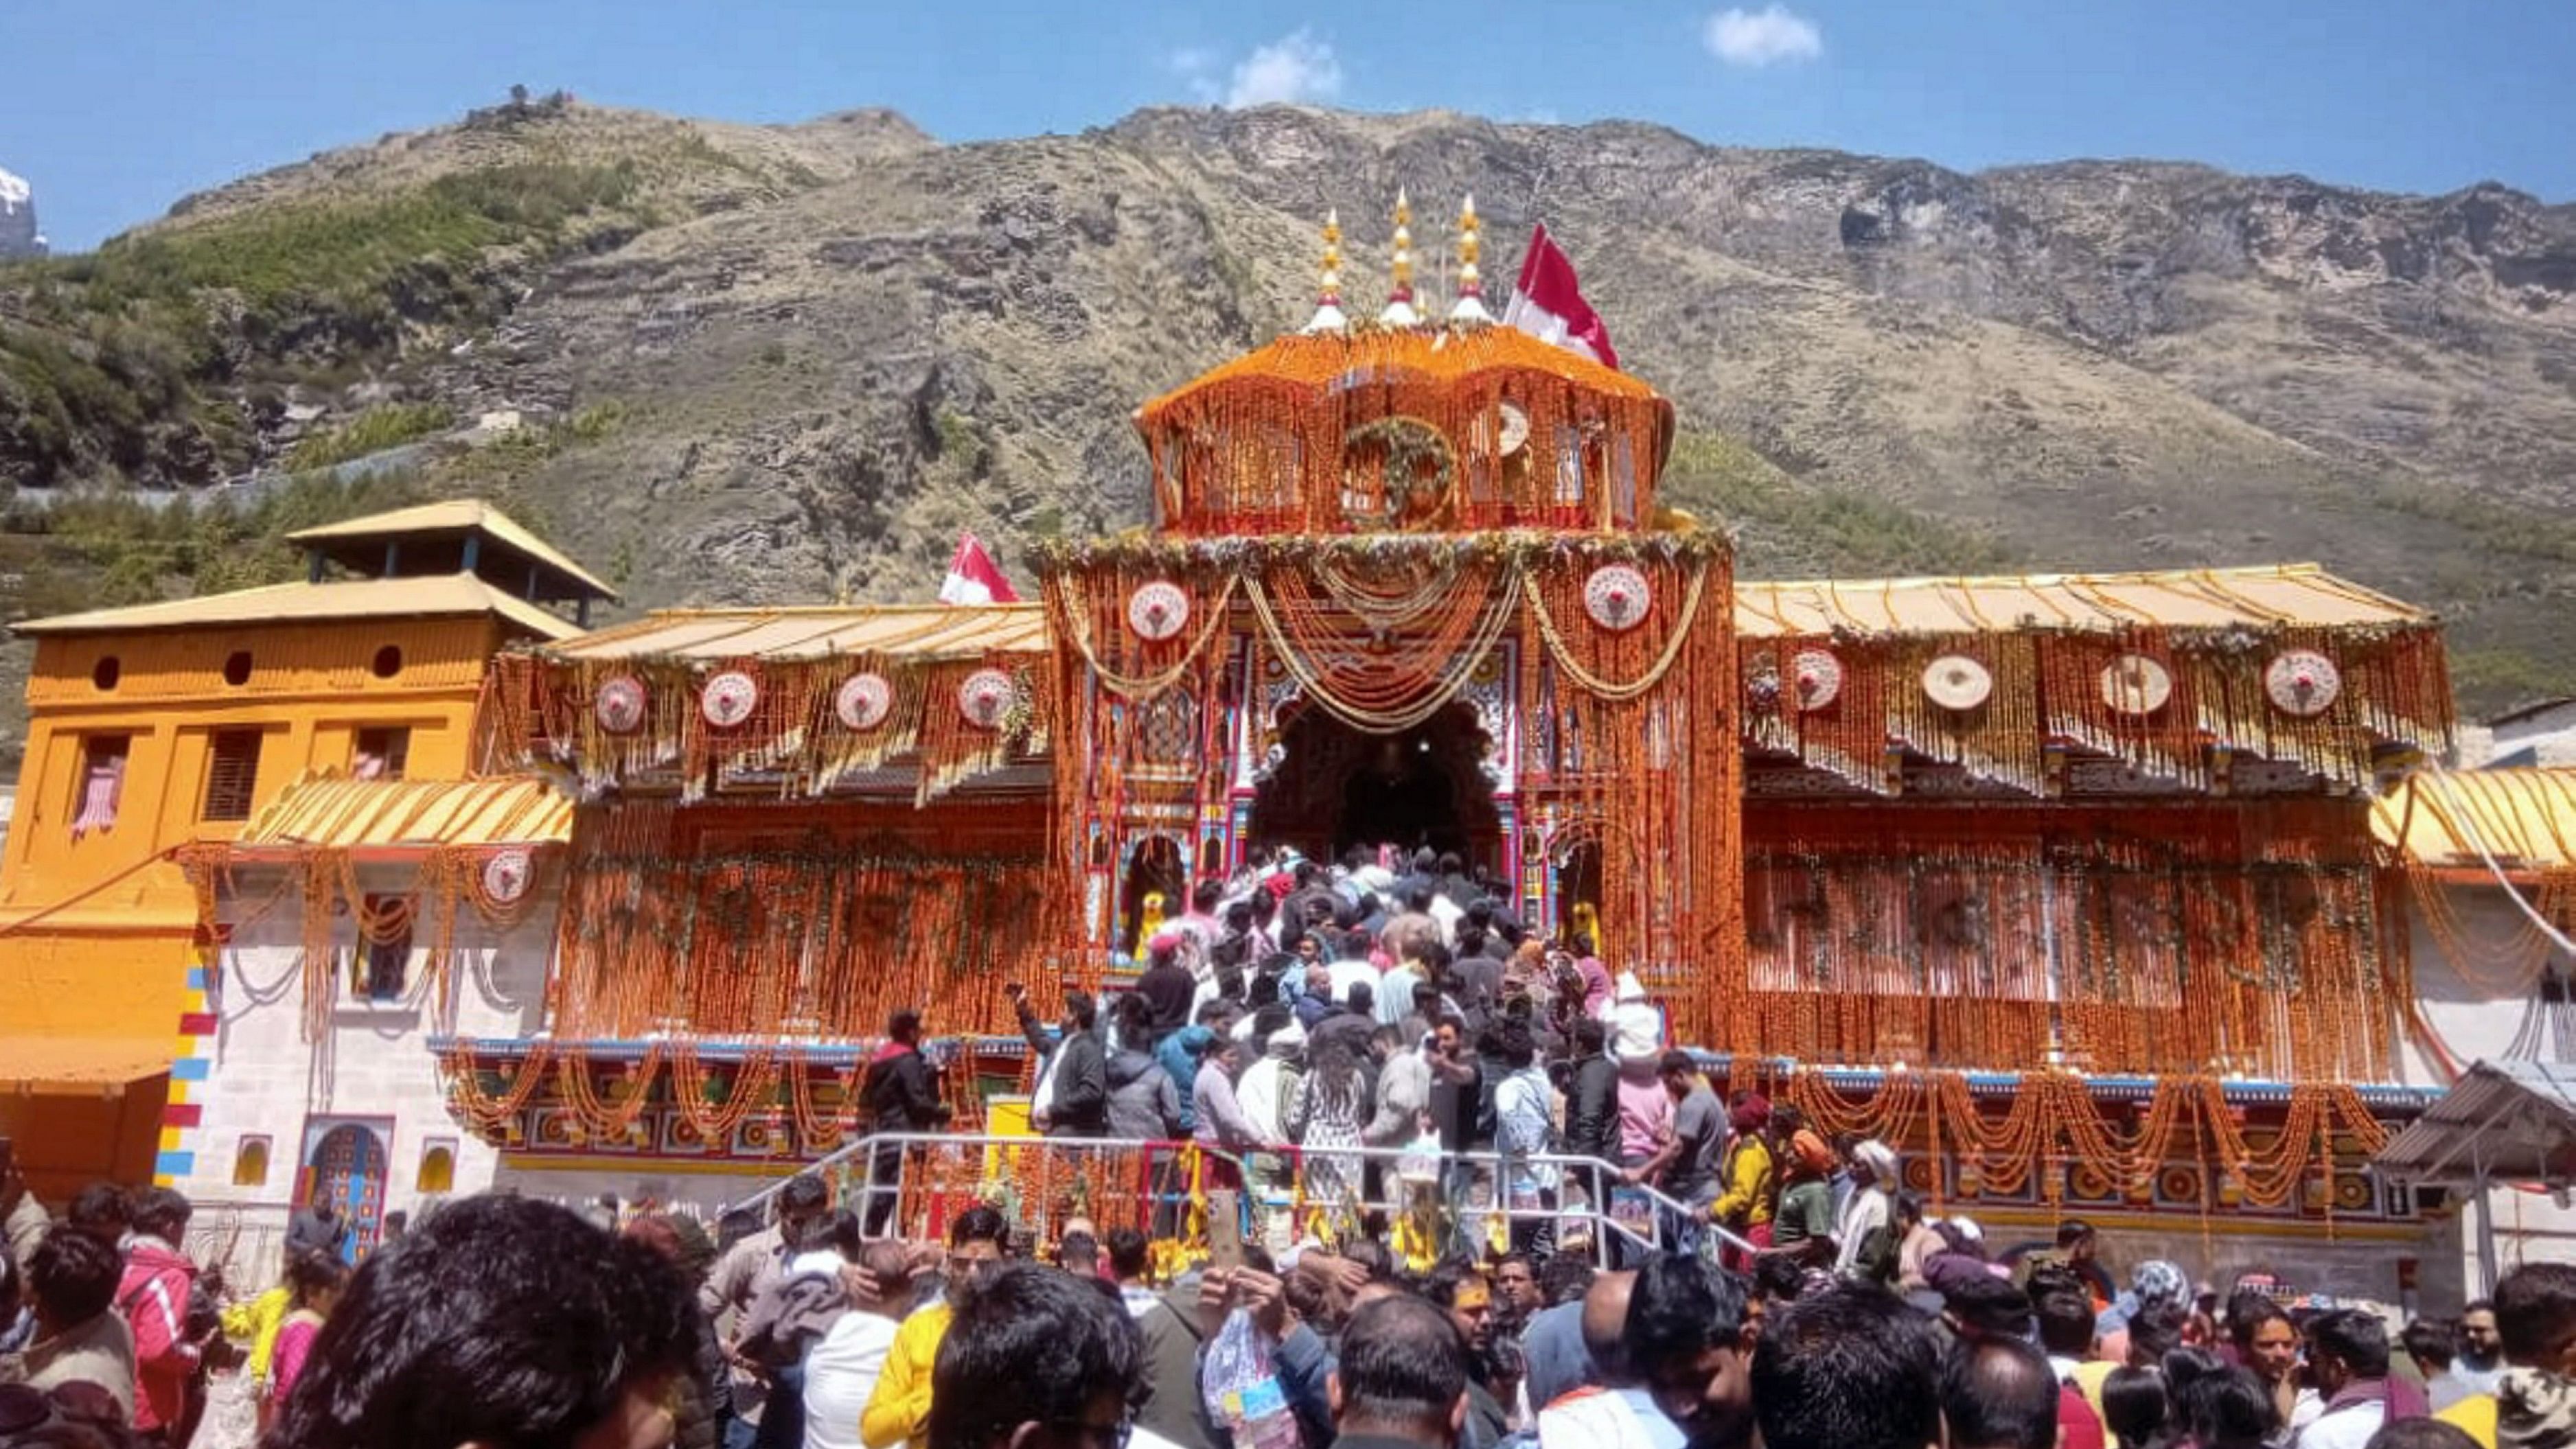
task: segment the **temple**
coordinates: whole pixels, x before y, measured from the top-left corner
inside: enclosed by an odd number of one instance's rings
[[[2417,939],[2427,903],[2530,881],[2428,874],[2405,780],[2453,747],[2452,704],[2438,624],[2421,611],[2309,565],[1976,579],[1739,581],[1723,519],[1694,520],[1659,500],[1672,406],[1642,380],[1487,319],[1470,210],[1456,296],[1442,309],[1415,286],[1402,229],[1389,298],[1376,317],[1354,320],[1332,232],[1313,321],[1145,403],[1135,421],[1149,466],[1153,518],[1122,536],[1039,546],[1033,605],[668,610],[595,631],[480,639],[473,780],[304,779],[263,802],[221,852],[181,852],[201,976],[235,1044],[163,1150],[163,1176],[252,1223],[313,1191],[319,1139],[307,1124],[293,1173],[267,1168],[271,1134],[310,1122],[372,1133],[377,1178],[343,1192],[369,1232],[383,1207],[506,1181],[571,1198],[604,1191],[711,1207],[735,1200],[863,1133],[854,1085],[888,1011],[921,1009],[953,1042],[951,1096],[1004,1122],[1025,1089],[1005,984],[1116,989],[1164,903],[1286,848],[1315,859],[1389,841],[1454,853],[1535,930],[1598,929],[1600,955],[1647,985],[1722,1088],[1759,1086],[1832,1129],[1898,1144],[1909,1183],[1995,1232],[2035,1236],[2066,1215],[2222,1268],[2291,1262],[2312,1283],[2393,1297],[2419,1255],[2426,1281],[2456,1287],[2470,1265],[2455,1202],[2369,1165],[2456,1069],[2459,1052],[2435,1059],[2417,961],[2440,957],[2447,982],[2488,948]],[[365,521],[314,535],[318,559],[421,562],[514,605],[586,606],[588,578],[525,535],[448,519]],[[31,750],[28,780],[65,799],[70,766]],[[22,781],[19,854],[46,821]]]

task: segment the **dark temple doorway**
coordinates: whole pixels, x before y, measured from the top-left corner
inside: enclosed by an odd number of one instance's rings
[[[1491,744],[1471,704],[1454,702],[1411,730],[1381,734],[1360,729],[1313,705],[1296,705],[1281,732],[1282,759],[1256,793],[1250,838],[1255,847],[1290,845],[1316,859],[1336,859],[1352,845],[1458,853],[1468,865],[1500,871],[1503,862],[1493,783],[1482,769]]]

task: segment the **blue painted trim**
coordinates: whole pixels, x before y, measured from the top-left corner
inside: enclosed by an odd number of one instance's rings
[[[192,966],[186,970],[186,987],[193,991],[203,991],[207,985],[207,973],[204,967]]]
[[[170,1075],[174,1081],[205,1081],[210,1077],[211,1061],[201,1058],[181,1058],[172,1063]]]
[[[194,1152],[184,1150],[169,1150],[158,1153],[155,1166],[156,1175],[175,1177],[186,1177],[194,1172]]]

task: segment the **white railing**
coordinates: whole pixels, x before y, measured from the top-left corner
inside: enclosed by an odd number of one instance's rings
[[[1711,1244],[1752,1254],[1754,1245],[1656,1188],[1626,1183],[1617,1167],[1599,1159],[1562,1154],[1512,1154],[1495,1151],[1439,1154],[1436,1179],[1418,1176],[1427,1158],[1404,1148],[1293,1147],[1236,1154],[1185,1141],[1019,1136],[983,1133],[883,1133],[854,1141],[724,1209],[726,1215],[759,1211],[793,1176],[818,1174],[841,1183],[840,1201],[860,1213],[872,1233],[883,1227],[917,1229],[941,1183],[1027,1180],[1036,1189],[1017,1205],[1021,1222],[1048,1240],[1062,1231],[1057,1196],[1088,1172],[1094,1192],[1112,1192],[1098,1177],[1104,1167],[1132,1173],[1135,1181],[1115,1191],[1141,1200],[1141,1217],[1157,1238],[1182,1238],[1209,1185],[1240,1186],[1241,1226],[1248,1242],[1301,1207],[1352,1218],[1382,1212],[1390,1222],[1420,1208],[1419,1188],[1428,1186],[1451,1242],[1480,1245],[1498,1216],[1517,1243],[1540,1228],[1586,1227],[1595,1261],[1610,1262],[1622,1244],[1641,1252]],[[1553,1207],[1511,1186],[1534,1178],[1558,1183]],[[1317,1161],[1334,1165],[1339,1188],[1327,1196],[1309,1170]]]

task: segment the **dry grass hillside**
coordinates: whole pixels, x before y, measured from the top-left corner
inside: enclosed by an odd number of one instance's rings
[[[379,471],[371,490],[490,492],[624,583],[635,604],[924,596],[961,526],[996,539],[1007,568],[1030,537],[1142,522],[1142,458],[1126,423],[1134,403],[1304,318],[1317,218],[1341,209],[1356,298],[1378,289],[1394,192],[1409,186],[1426,255],[1446,250],[1450,209],[1471,190],[1489,227],[1488,275],[1508,279],[1530,221],[1543,217],[1575,257],[1631,368],[1676,398],[1686,434],[1669,486],[1675,500],[1739,529],[1747,572],[1786,574],[2194,565],[2308,558],[2445,612],[2473,710],[2576,685],[2576,297],[2576,214],[2492,185],[2425,199],[2156,163],[2074,162],[1963,176],[1922,162],[1712,147],[1652,126],[1522,127],[1445,114],[1150,110],[1086,134],[944,147],[882,112],[766,129],[536,103],[319,157],[200,197],[95,255],[0,271],[0,470],[53,496],[109,478],[148,492],[252,479],[226,496],[332,506],[310,481],[269,492],[285,470]],[[29,509],[11,514],[38,583],[119,568],[126,591],[201,586],[210,553],[274,569],[268,501],[220,509],[239,549],[161,524],[180,543],[121,550],[116,513]],[[466,425],[501,408],[527,421],[497,440]]]

